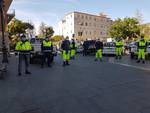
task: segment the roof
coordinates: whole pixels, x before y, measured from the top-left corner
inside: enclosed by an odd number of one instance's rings
[[[106,15],[102,13],[101,13],[98,15],[91,14],[82,12],[74,11],[72,12],[68,12],[70,13],[65,14],[66,16],[73,13],[82,14],[88,15],[91,16],[99,17],[106,18],[111,20],[112,19],[106,16],[108,15]]]

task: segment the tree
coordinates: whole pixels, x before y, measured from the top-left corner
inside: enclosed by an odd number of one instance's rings
[[[141,25],[143,22],[143,16],[142,12],[138,9],[137,9],[134,16],[139,22]]]
[[[150,38],[150,25],[148,24],[143,24],[145,25],[141,25],[141,33],[144,34],[145,38],[148,39]]]
[[[39,38],[43,38],[44,36],[44,30],[46,26],[47,25],[43,22],[42,22],[39,27],[39,32],[38,36]]]
[[[126,18],[122,19],[118,19],[114,21],[109,31],[110,36],[113,38],[118,38],[122,37],[124,39],[128,39],[137,38],[138,35],[140,35],[140,28],[139,21],[135,18]]]
[[[15,19],[8,25],[8,32],[10,36],[18,34],[21,34],[26,32],[26,29],[32,29],[33,31],[34,27],[34,26],[29,23],[20,21],[21,20]]]
[[[62,40],[63,40],[63,36],[57,35],[53,37],[52,36],[52,40],[58,42]]]
[[[39,28],[39,37],[41,38],[46,36],[50,37],[53,36],[54,32],[53,28],[51,26],[47,26],[44,22],[42,22]]]
[[[27,22],[22,22],[21,20],[15,19],[8,25],[7,31],[8,30],[10,42],[11,42],[11,46],[14,46],[17,41],[19,40],[19,36],[17,36],[23,33],[26,33],[26,29],[30,29],[33,30],[34,28],[34,26]]]

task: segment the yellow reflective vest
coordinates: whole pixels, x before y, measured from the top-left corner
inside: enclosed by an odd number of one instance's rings
[[[120,48],[124,46],[124,45],[123,41],[117,41],[116,44],[116,48]]]
[[[23,52],[28,52],[32,50],[32,48],[29,41],[25,41],[25,42],[20,41],[18,42],[17,43],[15,49],[16,51]]]
[[[50,41],[43,41],[43,47],[51,47],[52,46],[52,42]]]
[[[77,48],[75,41],[73,45],[73,43],[70,44],[70,48],[72,49],[76,49],[76,46]]]
[[[148,43],[144,40],[140,40],[142,41],[139,41],[138,48],[141,49],[145,49],[146,47],[146,43]]]

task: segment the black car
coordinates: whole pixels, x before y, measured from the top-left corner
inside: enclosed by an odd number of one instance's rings
[[[83,46],[83,55],[86,55],[95,54],[96,51],[95,44],[96,41],[94,40],[86,40],[88,41],[84,41]]]

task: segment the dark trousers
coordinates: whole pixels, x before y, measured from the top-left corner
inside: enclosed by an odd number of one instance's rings
[[[42,61],[41,62],[41,66],[44,66],[45,61],[47,61],[47,65],[50,66],[51,66],[52,60],[52,53],[50,52],[43,52]]]
[[[24,60],[25,66],[25,71],[28,71],[29,63],[29,54],[19,54],[19,58],[18,69],[18,73],[21,73],[22,71],[22,63]]]

